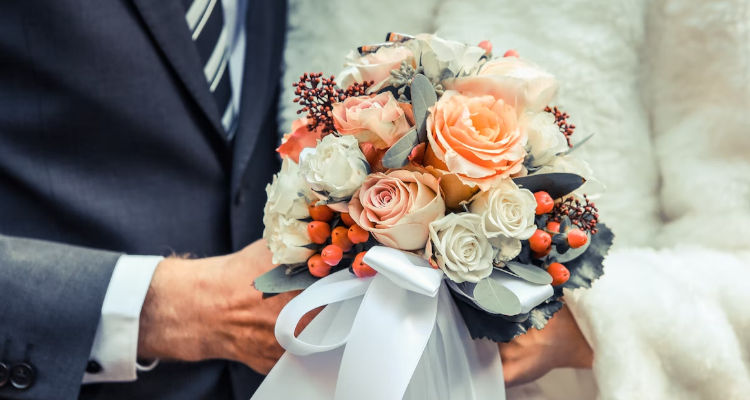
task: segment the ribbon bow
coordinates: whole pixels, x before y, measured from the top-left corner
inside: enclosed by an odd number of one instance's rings
[[[275,332],[278,342],[290,353],[300,356],[329,351],[345,345],[336,383],[335,400],[366,400],[399,399],[403,396],[435,326],[438,302],[438,293],[442,282],[443,272],[432,268],[427,261],[415,255],[386,247],[377,246],[370,249],[363,260],[379,273],[375,276],[366,279],[354,278],[345,270],[330,275],[316,282],[287,304],[278,317]],[[300,319],[308,312],[320,306],[341,302],[363,295],[363,299],[351,323],[351,329],[328,343],[310,343],[294,336],[294,331]],[[370,372],[379,376],[370,379]]]

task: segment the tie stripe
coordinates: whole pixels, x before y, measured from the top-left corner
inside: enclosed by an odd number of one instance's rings
[[[229,33],[224,21],[221,0],[183,0],[187,11],[185,16],[192,38],[196,45],[203,65],[203,71],[210,90],[214,97],[222,118],[222,124],[227,134],[231,139],[237,114],[237,110],[232,101],[232,90],[228,65],[230,53],[229,44]]]

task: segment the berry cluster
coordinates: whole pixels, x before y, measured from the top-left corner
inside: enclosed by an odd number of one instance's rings
[[[569,147],[572,147],[572,143],[570,138],[574,132],[575,128],[575,124],[569,124],[567,120],[569,118],[569,114],[560,110],[557,106],[551,107],[548,106],[543,110],[554,115],[556,123],[560,130],[565,136]]]
[[[567,198],[560,202],[556,203],[551,211],[550,221],[561,222],[565,217],[569,218],[572,224],[578,226],[579,228],[592,234],[596,234],[598,231],[597,227],[599,215],[598,210],[594,202],[590,201],[584,193],[583,202],[577,198],[572,196]]]
[[[362,261],[365,255],[364,246],[370,240],[369,233],[357,225],[355,223],[348,213],[336,213],[327,206],[313,203],[307,207],[312,220],[307,226],[308,236],[311,242],[320,246],[320,252],[313,255],[307,261],[308,269],[311,275],[320,278],[327,276],[331,273],[332,268],[340,266],[342,260],[348,259],[352,260],[351,256],[345,257],[346,253],[356,253],[351,264],[352,272],[359,277],[365,277],[374,275],[376,271]]]
[[[296,114],[307,113],[308,128],[311,132],[322,125],[323,136],[335,131],[332,114],[333,104],[344,101],[347,97],[364,95],[373,82],[356,83],[343,90],[338,88],[333,75],[328,78],[323,77],[323,73],[305,73],[300,78],[299,82],[292,83],[295,88],[295,97],[294,102],[299,103],[302,107]]]

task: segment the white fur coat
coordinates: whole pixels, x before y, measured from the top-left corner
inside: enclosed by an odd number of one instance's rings
[[[750,290],[747,277],[750,273],[750,0],[576,0],[562,1],[436,0],[422,1],[380,0],[376,2],[291,0],[281,119],[286,127],[295,116],[291,84],[303,71],[339,72],[345,53],[360,44],[382,41],[387,31],[410,33],[437,31],[443,37],[475,43],[489,38],[498,52],[511,48],[556,74],[562,84],[557,103],[572,115],[578,131],[597,133],[579,154],[587,159],[608,190],[597,200],[603,220],[614,229],[618,239],[606,263],[606,274],[590,290],[567,293],[568,302],[595,353],[595,386],[586,383],[586,373],[569,371],[551,374],[536,385],[510,390],[509,398],[585,399],[597,396],[603,399],[750,399]]]

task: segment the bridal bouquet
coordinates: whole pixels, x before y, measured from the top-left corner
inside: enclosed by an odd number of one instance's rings
[[[508,341],[532,327],[541,329],[561,305],[562,288],[587,287],[602,274],[602,262],[614,236],[599,220],[597,208],[582,191],[591,173],[586,163],[570,154],[587,139],[574,141],[575,126],[568,122],[568,114],[551,105],[557,89],[555,77],[511,50],[496,58],[488,41],[469,45],[426,34],[413,36],[389,33],[385,43],[362,46],[348,56],[344,71],[336,78],[306,72],[295,85],[300,117],[277,149],[283,160],[282,168],[267,189],[264,236],[279,266],[256,280],[255,287],[267,294],[305,289],[280,313],[275,335],[287,352],[260,389],[255,398],[288,398],[304,394],[306,398],[493,398],[503,394],[499,355],[493,341]],[[323,305],[328,306],[298,338],[293,333],[298,321],[307,312]]]

